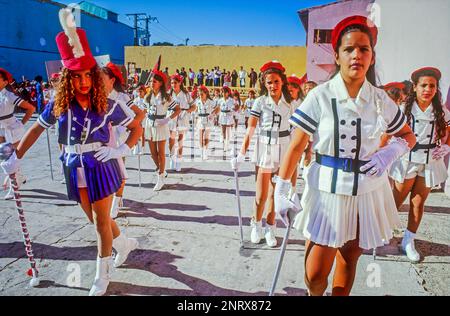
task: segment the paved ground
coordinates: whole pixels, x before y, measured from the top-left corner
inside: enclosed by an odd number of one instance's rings
[[[127,159],[130,178],[125,191],[125,206],[118,221],[122,230],[140,241],[140,248],[131,254],[127,264],[115,271],[107,295],[266,295],[270,286],[279,253],[279,249],[269,249],[263,244],[255,246],[246,241],[244,249],[240,249],[234,179],[228,161],[223,161],[221,153],[216,151],[218,161],[206,162],[199,160],[185,163],[182,173],[169,173],[166,189],[158,193],[152,191],[155,182],[154,167],[148,154],[141,157],[142,187],[138,184],[137,157]],[[61,184],[55,135],[51,130],[50,135],[55,181],[51,180],[45,133],[23,161],[23,169],[29,180],[21,189],[26,216],[41,277],[41,287],[30,289],[25,272],[28,268],[15,208],[14,201],[0,201],[0,295],[87,295],[95,274],[96,242],[94,227],[88,223],[79,207],[65,198],[65,186]],[[370,252],[361,257],[352,295],[450,295],[450,200],[442,193],[432,193],[427,202],[426,211],[416,244],[424,259],[420,264],[411,264],[398,251],[397,245],[401,239],[395,237],[389,246],[379,249],[376,262]],[[305,288],[303,278],[304,242],[298,232],[292,231],[277,288],[277,295],[305,295]],[[240,173],[240,180],[245,240],[249,239],[249,224],[254,194],[253,166],[247,162]],[[280,246],[285,229],[280,223],[277,234]],[[407,216],[405,204],[400,213],[403,225]],[[300,180],[297,192],[302,192],[304,182]]]

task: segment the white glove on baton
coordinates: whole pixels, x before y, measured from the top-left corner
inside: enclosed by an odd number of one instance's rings
[[[389,169],[392,164],[398,159],[405,154],[410,151],[408,144],[404,139],[400,138],[393,138],[388,145],[382,148],[375,153],[371,156],[370,161],[360,168],[360,171],[363,172],[367,171],[366,175],[370,177],[379,177],[383,175],[385,171]]]
[[[290,220],[288,216],[288,213],[291,209],[294,213],[298,213],[302,210],[297,194],[292,195],[294,196],[290,200],[289,194],[291,187],[291,180],[284,180],[277,176],[276,179],[276,184],[274,194],[274,201],[275,211],[280,217],[283,222],[286,226],[286,227],[290,225]]]
[[[443,158],[448,154],[450,153],[450,146],[446,144],[444,144],[434,149],[432,153],[432,158],[435,160],[439,160]]]
[[[162,126],[167,125],[170,121],[171,120],[170,117],[167,117],[163,119],[156,119],[155,121],[155,125],[158,126]]]
[[[21,159],[18,159],[16,155],[16,152],[15,152],[6,160],[1,162],[0,166],[5,174],[10,175],[16,173],[20,168],[20,163]]]
[[[126,143],[123,144],[117,148],[110,147],[104,146],[99,149],[95,154],[94,157],[99,161],[104,162],[108,161],[112,159],[118,159],[127,156],[131,155],[131,150],[128,146]]]
[[[240,151],[237,156],[231,159],[231,162],[230,160],[232,170],[238,170],[241,163],[242,164],[245,160],[245,155],[243,155]]]

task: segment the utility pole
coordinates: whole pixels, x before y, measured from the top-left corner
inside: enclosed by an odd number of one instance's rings
[[[141,18],[137,20],[140,21],[144,21],[145,23],[146,36],[146,40],[147,46],[150,46],[150,36],[149,25],[151,21],[156,22],[157,20],[157,18],[156,17],[148,16],[146,14],[145,18]]]
[[[144,13],[136,13],[132,14],[126,14],[127,17],[133,17],[134,19],[134,46],[138,46],[139,45],[138,38],[138,21],[141,20],[142,20],[142,16],[146,17],[148,16]]]
[[[188,43],[190,39],[188,38],[186,38],[185,41],[185,46],[188,46]]]

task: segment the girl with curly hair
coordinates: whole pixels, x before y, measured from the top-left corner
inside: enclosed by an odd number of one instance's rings
[[[62,17],[61,22],[65,31],[57,34],[56,41],[64,66],[55,99],[49,103],[34,125],[27,132],[19,144],[15,153],[1,165],[7,174],[15,173],[20,164],[20,160],[46,129],[58,122],[59,131],[58,142],[64,145],[64,151],[61,157],[64,168],[68,198],[77,202],[83,210],[91,223],[96,227],[98,247],[97,268],[94,283],[88,295],[95,296],[102,295],[106,292],[111,276],[113,266],[117,267],[124,263],[129,253],[136,245],[136,241],[121,234],[117,224],[110,218],[110,211],[113,195],[120,187],[123,179],[118,160],[131,153],[130,148],[136,144],[142,131],[139,121],[134,119],[126,108],[120,103],[108,100],[103,81],[100,76],[100,69],[91,53],[85,31],[80,28],[71,28],[64,23],[68,17]],[[109,125],[126,127],[130,133],[124,144],[117,148],[106,146],[110,139]],[[117,252],[114,260],[112,256],[113,246]]]

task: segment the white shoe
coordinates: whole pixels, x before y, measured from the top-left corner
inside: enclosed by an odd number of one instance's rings
[[[114,260],[114,267],[116,268],[120,266],[126,261],[128,256],[131,251],[135,250],[138,246],[139,245],[137,239],[133,238],[127,238],[125,234],[121,233],[118,237],[113,240],[113,247],[116,251],[117,252]]]
[[[204,149],[203,155],[203,159],[206,160],[208,160],[208,149],[206,149],[208,148]]]
[[[11,200],[15,198],[14,191],[12,187],[12,184],[11,186],[10,184],[9,189],[7,193],[4,197],[5,200]]]
[[[175,157],[171,156],[169,158],[169,170],[174,170],[175,168],[176,162]]]
[[[275,236],[276,223],[275,225],[272,225],[266,224],[266,231],[265,235],[266,243],[269,247],[273,247],[272,248],[277,246],[277,240]]]
[[[164,185],[164,176],[162,175],[158,175],[157,178],[157,182],[154,188],[152,189],[155,191],[160,191]]]
[[[119,197],[115,195],[114,194],[111,208],[110,213],[111,218],[115,219],[118,215],[119,209],[120,208],[122,204],[123,206],[122,201],[122,197]]]
[[[262,222],[256,222],[253,218],[251,221],[251,228],[252,226],[251,235],[251,242],[255,244],[256,244],[260,243],[263,236],[262,226]]]
[[[176,162],[176,170],[177,172],[181,172],[181,160],[179,157]]]
[[[420,254],[416,251],[414,243],[415,234],[409,231],[410,230],[405,230],[405,233],[401,244],[403,252],[406,253],[406,254],[408,258],[411,262],[416,263],[420,261]]]
[[[96,274],[93,284],[89,293],[89,296],[101,296],[105,294],[108,286],[111,279],[111,275],[113,267],[113,260],[111,256],[102,258],[98,257],[97,259]]]

